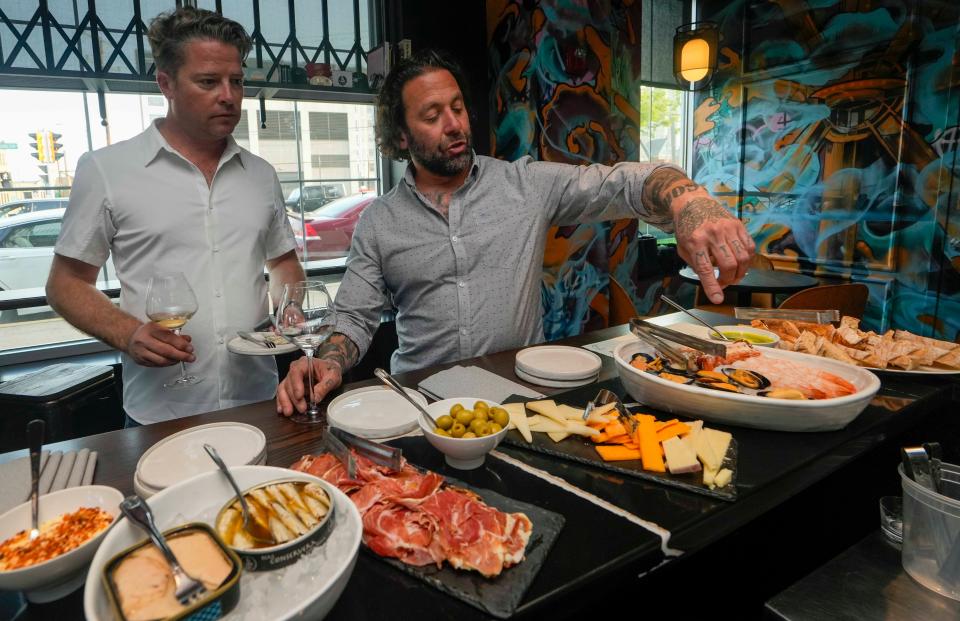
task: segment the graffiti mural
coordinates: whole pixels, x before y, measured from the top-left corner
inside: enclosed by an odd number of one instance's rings
[[[493,85],[490,95],[492,154],[510,162],[528,154],[537,160],[581,164],[638,161],[639,140],[637,131],[640,55],[641,1],[625,0],[487,0],[489,54]],[[545,337],[550,340],[606,326],[613,312],[615,318],[649,312],[661,285],[660,279],[648,282],[636,275],[638,221],[625,221],[557,228],[549,230],[542,285]]]
[[[867,284],[871,292],[864,323],[875,329],[901,328],[953,341],[960,337],[960,168],[957,161],[960,115],[960,9],[954,1],[891,0],[854,4],[833,0],[811,0],[787,3],[774,0],[738,0],[706,2],[705,17],[718,23],[721,30],[720,68],[710,87],[696,97],[694,178],[739,211],[759,246],[778,266]]]

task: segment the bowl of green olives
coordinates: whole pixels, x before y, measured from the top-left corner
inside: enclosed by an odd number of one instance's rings
[[[447,464],[454,468],[466,470],[476,468],[484,463],[486,454],[495,448],[506,434],[510,414],[499,404],[478,398],[453,398],[435,402],[427,406],[427,410],[439,425],[434,426],[420,417],[420,425],[424,435],[430,444],[444,454]]]

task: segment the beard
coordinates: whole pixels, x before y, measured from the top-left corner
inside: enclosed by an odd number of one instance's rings
[[[446,144],[462,140],[466,142],[466,148],[462,154],[451,157],[444,155],[445,149],[443,143],[438,150],[432,150],[422,143],[412,138],[408,138],[408,150],[412,159],[419,165],[435,175],[447,177],[452,177],[461,173],[470,165],[472,158],[472,134],[468,131],[446,142]]]

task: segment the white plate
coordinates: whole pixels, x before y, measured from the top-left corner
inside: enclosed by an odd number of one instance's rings
[[[638,340],[618,346],[614,353],[619,376],[628,393],[639,402],[667,412],[694,416],[710,421],[739,426],[782,431],[809,432],[841,429],[855,419],[869,403],[880,387],[880,380],[869,370],[838,361],[800,353],[771,348],[761,349],[763,356],[775,359],[789,360],[837,375],[853,384],[858,391],[851,395],[829,399],[800,401],[775,399],[743,394],[726,393],[690,385],[678,384],[632,367],[629,362],[633,355],[640,352],[652,353],[652,348]]]
[[[299,349],[295,344],[289,343],[279,344],[274,348],[263,347],[237,336],[227,342],[227,349],[233,353],[243,355],[266,356],[272,356],[294,352]],[[254,333],[257,334],[273,334],[268,332],[266,333]]]
[[[282,468],[262,466],[244,466],[230,469],[242,489],[280,478],[291,478],[314,482],[323,486],[333,500],[335,521],[326,542],[286,568],[270,571],[246,572],[241,576],[240,603],[223,619],[234,620],[284,620],[293,618],[320,619],[328,613],[342,592],[353,571],[361,539],[362,527],[360,515],[352,501],[335,487],[312,475]],[[213,525],[217,512],[234,493],[220,471],[201,474],[180,484],[157,493],[149,502],[158,527],[163,530],[188,522],[199,521]],[[88,621],[107,621],[114,619],[102,582],[102,572],[107,562],[116,554],[145,538],[145,534],[124,518],[107,534],[92,560],[84,591],[84,611]]]
[[[597,374],[586,378],[575,380],[561,380],[549,379],[535,376],[525,372],[517,366],[514,373],[521,379],[529,383],[546,387],[563,388],[572,388],[585,385],[596,382],[598,378]]]
[[[594,353],[578,347],[551,345],[546,345],[528,348],[516,353],[515,364],[516,368],[527,374],[538,378],[565,381],[583,380],[597,375],[602,365],[601,359]]]
[[[147,499],[163,490],[161,489],[151,487],[142,481],[136,472],[134,475],[134,491],[143,498]],[[251,464],[245,464],[248,465],[266,465],[267,452],[264,450],[256,460]]]
[[[223,422],[197,426],[178,432],[156,443],[143,454],[137,464],[136,475],[148,488],[163,489],[201,473],[216,470],[216,466],[203,448],[205,442],[215,447],[228,467],[254,464],[265,453],[266,439],[261,430],[248,424],[233,422]]]
[[[418,410],[388,387],[382,386],[370,386],[349,391],[333,399],[327,407],[327,418],[331,425],[365,438],[385,438],[407,433],[417,428]],[[415,390],[406,387],[405,392],[425,408],[428,402],[425,397]]]

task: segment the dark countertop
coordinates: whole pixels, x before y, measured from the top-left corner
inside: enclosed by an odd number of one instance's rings
[[[916,621],[951,621],[960,618],[960,602],[947,598],[917,583],[902,568],[900,551],[888,542],[878,530],[869,535],[826,564],[776,596],[765,605],[765,618],[771,621]]]
[[[759,605],[823,561],[850,545],[876,524],[876,485],[882,476],[864,478],[863,471],[895,474],[897,452],[905,437],[946,409],[953,392],[949,381],[901,376],[887,379],[871,405],[843,431],[820,433],[787,433],[731,428],[739,445],[738,500],[728,502],[511,447],[499,447],[507,454],[674,533],[669,546],[685,551],[681,558],[663,565],[659,538],[629,520],[500,460],[489,458],[483,468],[466,473],[447,469],[440,456],[423,442],[405,445],[405,455],[414,463],[565,515],[567,523],[518,610],[519,615],[568,617],[615,610],[620,602],[609,594],[622,587],[641,594],[671,593],[680,598],[691,592],[709,594],[684,603],[692,610],[700,604],[729,611],[744,602]],[[278,418],[270,401],[164,423],[103,434],[51,445],[52,450],[87,448],[101,451],[95,483],[114,486],[126,493],[132,492],[132,477],[138,457],[159,439],[186,427],[227,419],[260,426],[268,438],[268,465],[288,466],[305,453],[318,451],[319,431]],[[361,555],[352,578],[329,619],[434,618],[483,619],[482,613],[393,569],[366,553]],[[797,503],[811,502],[832,504],[830,532],[796,530]],[[518,382],[512,373],[514,352],[505,352],[461,362],[481,366]],[[620,326],[569,339],[563,343],[577,345],[609,339],[627,332]],[[622,393],[612,360],[605,356],[599,379]],[[764,541],[781,541],[795,558],[779,564]],[[556,398],[579,406],[597,390],[595,385]],[[449,364],[397,376],[408,387]],[[81,600],[72,595],[55,605],[69,617]],[[32,606],[30,618],[49,618],[56,608]],[[656,320],[668,324],[679,318],[673,314]],[[554,395],[560,391],[538,387],[541,392]],[[0,463],[18,454],[0,455]],[[747,553],[763,559],[759,566]],[[697,312],[709,320],[719,317]]]

